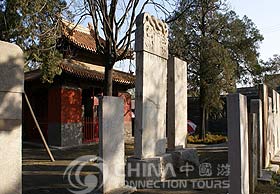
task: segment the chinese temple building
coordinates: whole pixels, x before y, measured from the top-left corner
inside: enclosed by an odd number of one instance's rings
[[[62,26],[62,36],[59,42],[60,47],[58,49],[63,53],[64,59],[59,65],[62,71],[61,75],[55,76],[52,84],[46,83],[42,83],[40,69],[30,71],[25,73],[25,91],[29,99],[43,133],[49,144],[55,146],[74,146],[98,141],[98,96],[102,96],[104,81],[104,73],[105,69],[102,57],[96,51],[96,46],[95,39],[93,38],[91,29],[78,26],[73,29],[74,25],[64,21]],[[135,84],[135,77],[131,74],[115,70],[113,72],[113,96],[121,96],[124,100],[124,124],[126,137],[132,137],[131,97],[127,90],[133,88]],[[40,137],[28,107],[24,103],[24,139],[32,142],[40,141]]]

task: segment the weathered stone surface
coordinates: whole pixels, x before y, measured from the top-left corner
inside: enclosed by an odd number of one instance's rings
[[[257,180],[260,181],[271,182],[272,180],[272,176],[273,174],[278,172],[279,168],[279,165],[274,165],[274,164],[272,165],[268,168],[262,170],[262,175],[264,175]]]
[[[230,183],[229,194],[249,194],[249,172],[248,139],[248,129],[247,106],[247,98],[240,94],[229,94],[227,98],[227,108],[228,130],[229,144],[228,159],[230,167],[230,174],[229,179]]]
[[[139,158],[146,158],[164,154],[166,149],[166,101],[167,79],[167,61],[168,51],[167,28],[165,24],[144,13],[137,17],[136,40],[135,46],[136,48],[136,89],[135,93],[136,97],[135,124],[135,156]]]
[[[0,132],[2,131],[6,131],[6,132],[14,130],[15,125],[16,126],[20,126],[22,122],[22,120],[20,119],[0,119]]]
[[[82,143],[83,134],[82,133],[82,127],[83,127],[82,123],[64,123],[66,124],[61,124],[61,146],[72,146],[81,145]]]
[[[186,62],[174,57],[170,57],[168,60],[168,70],[167,74],[168,80],[167,85],[168,83],[167,98],[167,128],[168,136],[167,134],[168,149],[175,149],[176,146],[181,146],[185,147],[185,142],[187,134],[187,66]]]
[[[123,99],[119,97],[113,97],[105,96],[100,100],[99,125],[100,155],[103,159],[103,167],[102,165],[103,173],[102,179],[103,185],[103,193],[106,193],[116,189],[123,188],[125,185],[125,173],[124,150],[124,130],[123,107]]]
[[[268,97],[268,89],[266,85],[264,84],[263,84],[259,86],[260,99],[262,100],[263,116],[263,142],[267,142],[267,135],[268,119],[268,113],[269,109]],[[269,164],[269,159],[270,158],[266,157],[267,153],[267,144],[265,143],[263,143],[263,168],[268,166]]]
[[[258,115],[255,113],[250,113],[249,116],[249,173],[250,189],[250,193],[255,193],[255,189],[257,184],[258,170],[257,148],[258,142],[258,119]]]
[[[126,168],[126,183],[130,185],[131,186],[137,186],[137,188],[145,188],[145,184],[146,185],[152,182],[156,182],[163,181],[174,176],[176,176],[173,166],[173,159],[171,154],[164,154],[164,155],[151,158],[140,159],[131,157],[127,159]],[[143,186],[140,185],[142,184]]]
[[[180,149],[173,151],[170,152],[171,156],[172,154],[174,168],[178,170],[181,167],[185,165],[186,165],[186,163],[194,165],[197,167],[198,167],[200,163],[199,160],[198,154],[196,149],[194,148],[188,148],[184,149]]]
[[[124,188],[116,189],[113,190],[107,193],[108,194],[131,194],[137,191],[138,190],[134,187],[125,186]]]
[[[125,143],[129,143],[134,141],[134,137],[132,135],[132,129],[133,131],[132,126],[132,122],[130,121],[126,122],[124,122],[125,139]]]
[[[0,83],[0,141],[2,146],[0,146],[0,194],[22,194],[22,157],[21,152],[22,140],[21,136],[22,132],[22,125],[21,121],[22,115],[22,98],[24,74],[23,69],[24,65],[23,60],[23,51],[16,45],[0,41],[0,78],[1,76]]]
[[[273,107],[272,98],[270,97],[268,97],[268,112],[271,113],[273,112]]]
[[[258,99],[253,99],[252,101],[251,99],[250,112],[252,113],[256,113],[257,115],[257,157],[258,173],[258,177],[261,177],[262,175],[263,159],[263,125],[262,121],[263,117],[262,106],[262,101]]]
[[[1,68],[0,75],[0,91],[13,92],[18,92],[22,93],[23,91],[24,75],[23,70],[24,66],[23,57],[23,53],[21,49],[16,45],[1,41],[0,42],[0,52],[1,50],[0,59],[0,70]]]
[[[276,113],[277,111],[277,92],[274,90],[272,90],[272,112]]]
[[[82,123],[49,123],[48,126],[48,136],[52,138],[50,138],[48,139],[48,143],[53,146],[68,147],[80,145],[82,144],[82,137],[83,139],[82,128],[83,127]]]
[[[22,95],[21,93],[3,92],[0,91],[0,119],[21,119],[22,112]]]
[[[0,145],[0,180],[1,178],[0,185],[0,193],[7,194],[21,194],[22,192],[22,160],[21,162],[22,157],[21,148],[22,150],[21,137],[21,125],[15,124],[14,127],[10,126],[12,129],[9,131],[0,131],[0,141],[2,145],[1,147]]]
[[[147,13],[143,13],[137,17],[136,24],[137,27],[136,32],[136,39],[135,50],[136,52],[140,52],[144,51],[160,57],[166,59],[168,58],[168,29],[167,24],[150,15]],[[157,63],[152,63],[155,64]]]

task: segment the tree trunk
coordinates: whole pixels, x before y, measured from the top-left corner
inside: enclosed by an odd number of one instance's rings
[[[109,65],[106,65],[105,68],[105,73],[104,88],[104,94],[102,95],[107,96],[112,96],[113,86],[112,88],[112,83],[113,79],[112,78],[113,74],[112,76],[113,72],[113,66]]]
[[[206,132],[208,124],[208,110],[206,106],[206,90],[205,88],[201,83],[200,90],[199,102],[200,108],[200,129],[199,138],[204,140],[206,135]]]
[[[210,109],[206,108],[205,113],[205,137],[207,132],[208,132],[209,126],[209,110]]]
[[[201,108],[200,106],[200,129],[199,138],[204,140],[205,139],[206,129],[206,109],[203,105]]]

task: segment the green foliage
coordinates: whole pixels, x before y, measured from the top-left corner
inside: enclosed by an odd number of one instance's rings
[[[248,82],[248,75],[259,75],[262,69],[258,62],[258,54],[257,50],[259,44],[263,39],[253,22],[245,16],[241,19],[237,16],[235,12],[228,10],[224,0],[199,0],[194,2],[190,8],[184,11],[182,15],[170,25],[170,53],[183,59],[188,62],[189,82],[189,87],[194,94],[198,94],[201,87],[204,87],[207,96],[205,102],[208,107],[216,107],[220,105],[219,97],[222,92],[226,92],[234,90],[237,81],[244,82]],[[177,14],[181,14],[185,7],[184,5],[190,5],[189,0],[181,0],[179,4]]]
[[[280,174],[278,173],[273,173],[272,175],[272,179],[271,184],[276,186],[280,186]]]
[[[228,140],[226,136],[218,135],[213,135],[209,133],[207,134],[206,135],[206,136],[204,140],[203,139],[199,139],[199,135],[190,135],[187,137],[187,141],[188,143],[199,144],[215,144],[227,142],[227,140]]]
[[[252,21],[245,16],[241,19],[232,11],[227,8],[226,1],[222,0],[180,0],[178,7],[178,12],[172,17],[179,18],[170,24],[170,53],[186,61],[188,65],[188,87],[191,95],[200,96],[201,122],[201,128],[204,132],[207,125],[208,114],[212,111],[217,111],[223,107],[223,103],[220,98],[221,94],[234,91],[237,82],[246,83],[250,81],[250,76],[258,77],[261,73],[262,69],[258,61],[258,51],[259,43],[264,39]]]
[[[280,84],[280,78],[279,74],[280,70],[280,57],[279,55],[275,55],[271,58],[270,58],[266,61],[261,61],[262,66],[263,70],[263,74],[260,80],[268,85],[270,88],[277,89],[277,88]]]
[[[50,0],[52,1],[40,0],[33,1],[27,0],[2,0],[0,3],[1,4],[0,15],[0,39],[6,41],[14,43],[20,46],[24,51],[27,66],[26,69],[32,69],[40,67],[43,73],[43,81],[52,82],[54,75],[61,73],[58,64],[62,58],[62,56],[56,48],[57,43],[57,39],[60,35],[60,20],[63,14],[66,16],[70,17],[71,13],[67,9],[66,1],[62,0]]]

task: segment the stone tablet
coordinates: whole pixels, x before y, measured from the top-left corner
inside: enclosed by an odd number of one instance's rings
[[[1,76],[0,83],[0,141],[3,146],[0,146],[0,194],[22,194],[22,153],[21,155],[22,145],[22,94],[24,86],[24,74],[23,67],[24,69],[23,52],[18,46],[6,42],[0,41],[0,78]]]
[[[125,186],[125,178],[124,143],[124,130],[123,103],[123,99],[119,97],[113,97],[105,96],[102,98],[100,98],[99,124],[100,156],[103,160],[103,170],[102,174],[103,188],[103,193],[107,193],[114,190],[122,188]]]
[[[258,99],[253,99],[251,100],[250,111],[252,113],[256,113],[257,115],[257,138],[257,157],[258,173],[258,177],[262,177],[263,158],[263,132],[262,115],[262,101]]]
[[[247,100],[246,96],[239,94],[229,94],[227,98],[227,108],[228,130],[228,137],[229,141],[228,143],[229,147],[228,154],[228,160],[230,167],[230,174],[229,179],[230,183],[229,194],[249,194],[249,158],[248,153],[249,155],[248,144],[248,125]]]
[[[168,84],[167,97],[167,133],[168,149],[174,149],[177,147],[181,147],[185,148],[185,145],[187,133],[187,63],[175,57],[170,57],[168,60],[168,81],[167,86]]]
[[[167,75],[168,40],[167,25],[154,17],[146,13],[143,13],[137,17],[136,24],[136,41],[135,45],[136,49],[136,89],[135,93],[136,97],[135,118],[135,156],[138,158],[146,158],[164,154],[166,150],[166,107]]]

